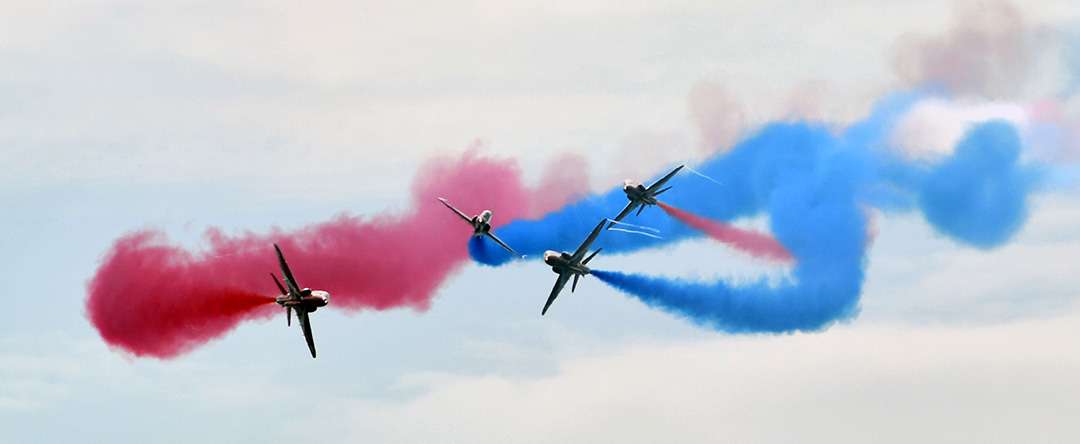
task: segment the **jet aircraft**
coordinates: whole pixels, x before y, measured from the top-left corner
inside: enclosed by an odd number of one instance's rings
[[[623,190],[630,202],[626,206],[612,221],[607,228],[611,228],[616,222],[620,221],[630,213],[636,209],[639,216],[646,206],[657,204],[656,196],[670,189],[670,187],[659,189],[680,170],[685,166],[681,165],[648,187],[643,186],[642,184],[629,179],[625,180]]]
[[[551,250],[544,252],[544,262],[552,267],[553,272],[557,273],[559,276],[542,311],[543,316],[569,280],[573,276],[572,292],[575,292],[579,277],[590,274],[590,269],[586,266],[589,261],[599,253],[602,248],[597,250],[587,257],[585,256],[590,246],[597,237],[608,219],[603,219],[594,229],[588,237],[572,255],[566,252],[559,253]]]
[[[281,270],[284,276],[285,286],[283,287],[280,280],[272,273],[275,283],[283,294],[276,298],[276,302],[286,308],[287,320],[287,325],[291,326],[291,311],[295,309],[297,319],[300,324],[312,357],[317,357],[310,324],[309,314],[328,304],[330,295],[325,291],[314,291],[309,288],[299,288],[278,246],[274,244]]]
[[[473,236],[479,237],[483,236],[487,236],[507,250],[520,258],[525,257],[515,251],[496,236],[490,232],[491,226],[490,221],[493,213],[489,210],[485,210],[479,215],[469,217],[451,205],[444,198],[438,198],[439,201],[467,222],[473,226],[474,231]]]

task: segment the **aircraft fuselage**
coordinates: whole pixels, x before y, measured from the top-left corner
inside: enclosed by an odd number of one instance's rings
[[[485,210],[479,215],[473,216],[471,222],[474,228],[474,236],[478,237],[490,232],[491,226],[490,221],[493,213],[489,210]]]
[[[297,296],[287,295],[282,295],[277,297],[276,302],[283,307],[292,307],[304,310],[310,312],[314,312],[318,308],[328,305],[329,297],[328,292],[319,290],[313,291],[307,288],[301,290],[301,295]]]
[[[556,274],[562,274],[565,270],[577,275],[588,275],[591,271],[587,266],[578,261],[571,261],[572,256],[566,252],[559,253],[551,250],[544,253],[544,261],[549,265]]]
[[[633,202],[639,202],[646,205],[656,205],[657,201],[655,195],[647,190],[641,183],[627,179],[624,183],[623,190],[629,200]]]

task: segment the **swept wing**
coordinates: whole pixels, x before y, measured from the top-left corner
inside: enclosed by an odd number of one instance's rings
[[[521,258],[525,257],[518,253],[510,247],[489,231],[483,234],[487,236],[493,240],[498,244],[507,250]]]
[[[471,224],[473,223],[472,219],[451,205],[443,198],[438,198],[438,200],[451,210],[462,218]]]
[[[316,356],[316,351],[313,339],[309,316],[309,312],[305,309],[296,309],[298,319],[303,331],[304,336],[312,356],[314,359]]]
[[[584,257],[592,243],[603,229],[603,225],[609,220],[603,219],[594,229],[589,236],[579,247],[570,259],[571,263],[579,261]]]
[[[615,224],[615,222],[621,221],[624,217],[633,212],[635,208],[643,204],[643,202],[637,200],[633,200],[628,203],[620,213],[616,216],[608,227],[609,228]]]
[[[555,299],[556,299],[560,292],[565,286],[573,273],[569,271],[563,271],[559,276],[542,310],[542,315],[544,315]]]
[[[654,195],[664,191],[657,192],[656,190],[662,187],[668,181],[679,171],[685,166],[681,165],[674,169],[662,178],[645,189],[648,191],[654,192]]]

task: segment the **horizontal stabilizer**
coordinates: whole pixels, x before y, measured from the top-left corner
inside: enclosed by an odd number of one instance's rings
[[[275,282],[275,283],[283,295],[289,294],[288,293],[285,288],[281,285],[281,283],[272,272],[270,273],[273,278]]]
[[[584,264],[588,264],[589,261],[599,253],[602,249],[603,248],[600,248],[595,251],[582,262]]]

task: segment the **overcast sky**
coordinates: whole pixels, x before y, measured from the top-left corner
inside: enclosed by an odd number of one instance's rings
[[[1080,440],[1080,201],[1076,178],[1079,153],[1080,2],[1051,0],[1018,4],[826,1],[812,2],[500,2],[150,2],[14,0],[0,3],[0,262],[8,285],[7,321],[0,324],[0,430],[2,442],[418,442],[1022,442],[1071,443]],[[961,245],[936,232],[918,213],[877,214],[858,317],[818,333],[731,335],[696,326],[587,278],[542,318],[538,312],[555,276],[537,260],[496,268],[469,265],[445,281],[428,311],[345,312],[328,307],[312,316],[320,358],[309,359],[300,332],[280,319],[244,323],[230,333],[175,359],[135,358],[108,347],[84,316],[86,284],[117,237],[144,226],[161,227],[176,241],[197,248],[202,230],[215,225],[230,233],[299,228],[346,212],[359,216],[405,210],[411,182],[423,162],[438,154],[459,155],[478,143],[482,154],[517,159],[527,180],[538,180],[543,163],[566,152],[584,156],[592,190],[604,191],[677,162],[697,163],[776,121],[811,118],[838,129],[866,117],[875,99],[927,82],[938,82],[954,93],[914,107],[891,139],[903,154],[928,161],[949,150],[970,124],[1003,117],[1025,135],[1025,158],[1054,177],[1030,201],[1028,221],[1009,243],[987,251]],[[783,272],[703,239],[658,250],[604,258],[607,269],[720,279],[748,279]],[[991,60],[985,70],[969,69],[970,33],[989,28]],[[905,62],[939,47],[943,69],[913,72]],[[1063,122],[1061,139],[1040,139],[1039,119]],[[1054,118],[1039,114],[1051,102]]]

